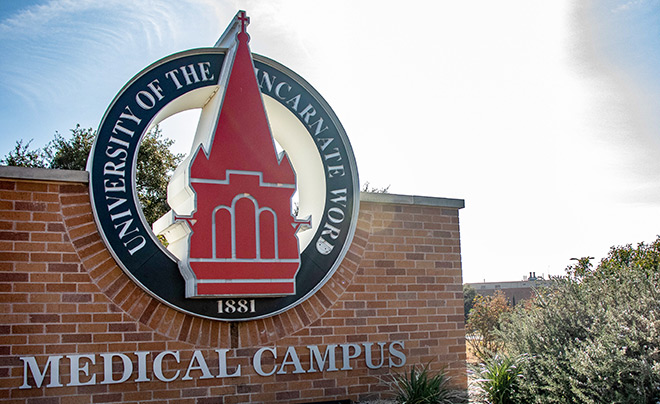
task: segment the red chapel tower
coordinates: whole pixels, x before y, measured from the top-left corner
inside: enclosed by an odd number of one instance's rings
[[[174,215],[177,221],[185,220],[190,228],[188,258],[180,261],[179,266],[186,281],[186,297],[243,296],[279,296],[295,294],[295,277],[301,263],[296,233],[301,223],[294,218],[291,212],[291,199],[296,189],[295,173],[285,152],[278,156],[266,115],[255,73],[246,28],[249,20],[243,11],[236,15],[240,25],[232,61],[229,55],[224,67],[229,73],[220,110],[208,151],[200,144],[189,162],[189,186],[195,197],[194,209],[191,215]]]

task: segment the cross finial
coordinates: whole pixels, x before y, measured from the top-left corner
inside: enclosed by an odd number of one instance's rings
[[[250,18],[248,17],[247,16],[245,11],[242,10],[238,12],[238,14],[237,18],[241,24],[241,31],[239,32],[247,32],[246,29],[250,22]]]

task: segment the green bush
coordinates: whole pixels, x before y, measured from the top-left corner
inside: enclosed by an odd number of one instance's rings
[[[399,373],[392,376],[391,386],[395,393],[395,399],[398,404],[456,404],[465,402],[465,393],[461,391],[452,389],[449,384],[450,379],[443,371],[432,375],[427,365],[420,370],[415,366],[411,367],[409,373]]]
[[[478,390],[478,395],[481,402],[492,404],[513,404],[518,403],[518,386],[520,378],[520,370],[517,364],[518,361],[506,356],[495,355],[491,358],[487,359],[474,369],[477,377],[475,383]]]
[[[660,238],[653,243],[612,248],[608,256],[594,270],[588,260],[581,260],[578,265],[569,268],[569,277],[554,280],[554,287],[542,292],[526,307],[515,310],[502,325],[502,335],[508,354],[515,356],[527,354],[527,359],[520,368],[519,395],[521,401],[527,403],[660,403],[660,277],[659,272]]]

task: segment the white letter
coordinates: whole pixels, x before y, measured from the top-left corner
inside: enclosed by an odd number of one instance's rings
[[[91,363],[91,364],[95,364],[95,355],[67,355],[70,361],[70,383],[66,386],[79,386],[95,384],[96,379],[96,375],[92,375],[92,377],[86,382],[81,383],[79,378],[81,370],[85,376],[89,376],[89,363],[85,363],[81,368],[79,360],[82,358],[88,359]]]
[[[110,211],[126,202],[127,200],[123,198],[114,197],[106,196],[106,200],[114,199],[116,201],[111,204],[108,204],[108,211]]]
[[[329,220],[334,223],[342,223],[345,217],[344,213],[341,209],[336,207],[333,207],[328,210],[328,214],[327,215]],[[332,213],[334,212],[337,214],[333,217]]]
[[[326,161],[332,158],[337,158],[337,161],[341,161],[341,156],[338,148],[337,147],[333,149],[334,151],[333,153],[329,153],[324,155],[324,158]]]
[[[282,361],[280,369],[276,374],[286,374],[285,365],[293,365],[295,369],[293,372],[293,374],[305,373],[303,369],[294,347],[290,345],[287,350],[283,361]]]
[[[178,71],[176,69],[166,73],[165,76],[171,79],[175,83],[176,87],[176,89],[181,89],[182,87],[181,83],[180,82],[176,76],[177,73],[178,75]]]
[[[327,168],[329,177],[332,178],[338,175],[339,176],[344,176],[345,174],[345,170],[343,165],[338,165],[336,166],[328,166]]]
[[[131,137],[134,135],[134,131],[127,129],[120,125],[124,122],[120,120],[117,120],[115,125],[112,131],[113,134],[117,134],[117,130]]]
[[[215,350],[218,354],[219,362],[219,373],[218,378],[233,377],[237,377],[241,376],[241,365],[239,364],[235,372],[231,375],[227,373],[227,353],[230,349],[221,349]]]
[[[195,83],[199,82],[200,81],[198,76],[192,64],[189,65],[180,67],[180,69],[183,74],[186,81],[186,84],[189,85],[193,83],[190,79],[191,76],[193,78]],[[188,71],[185,69],[188,68]]]
[[[198,65],[200,69],[202,80],[203,81],[213,80],[214,79],[214,75],[209,76],[210,70],[209,72],[210,62],[199,62]]]
[[[259,84],[260,89],[263,89],[264,82],[269,92],[272,92],[273,86],[275,82],[276,77],[274,75],[271,82],[270,80],[269,82],[269,75],[267,72],[263,72],[262,78]]]
[[[24,362],[23,384],[18,388],[23,389],[30,389],[31,387],[28,383],[28,367],[33,376],[37,388],[40,388],[50,367],[50,383],[45,387],[60,387],[64,386],[60,383],[59,374],[59,360],[64,357],[61,354],[56,356],[49,356],[43,372],[42,374],[34,357],[20,357],[19,359]]]
[[[130,256],[131,255],[132,255],[146,245],[146,241],[144,237],[139,235],[124,243],[124,245],[127,249],[129,244],[136,240],[141,240],[140,244],[134,247],[129,249]]]
[[[159,86],[159,82],[157,79],[148,84],[149,89],[155,94],[158,99],[158,100],[162,100],[164,97],[162,94],[163,89]]]
[[[135,99],[138,105],[145,110],[149,110],[155,106],[156,102],[155,98],[148,91],[142,90],[136,94],[136,95]],[[142,100],[141,96],[146,97],[149,102],[151,105],[147,104],[146,102]]]
[[[180,371],[178,369],[174,376],[168,379],[164,376],[162,366],[162,362],[165,355],[170,355],[175,358],[177,363],[180,363],[179,352],[165,351],[157,355],[154,360],[153,367],[153,372],[156,378],[164,382],[170,382],[175,380],[179,375]]]
[[[368,368],[373,369],[378,369],[382,367],[384,363],[384,348],[385,342],[380,342],[376,344],[380,347],[380,362],[377,366],[373,364],[372,359],[371,347],[374,343],[364,343],[365,351],[365,361]]]
[[[310,117],[315,115],[316,114],[316,110],[310,105],[312,104],[308,104],[304,109],[303,111],[299,113],[299,114],[303,120],[307,123],[309,123],[309,119]]]
[[[267,373],[263,371],[262,365],[261,360],[262,362],[262,354],[266,351],[270,351],[273,355],[274,359],[278,358],[277,357],[276,349],[269,347],[263,347],[258,350],[255,354],[253,358],[253,365],[255,370],[259,375],[264,376],[270,376],[274,374],[276,370],[277,366],[275,366],[271,372]]]
[[[311,130],[314,125],[318,125],[317,126],[315,130],[314,136],[317,136],[328,129],[328,126],[323,127],[324,122],[322,117],[320,117],[317,121],[313,123],[308,125]]]
[[[352,368],[350,365],[350,359],[358,357],[361,353],[361,347],[356,344],[342,344],[343,358],[343,365],[341,370],[351,370]],[[350,349],[352,346],[354,349],[354,354],[350,356]]]
[[[212,374],[211,374],[204,358],[199,350],[195,350],[188,367],[185,376],[180,380],[192,380],[192,378],[189,374],[191,370],[202,370],[202,375],[199,379],[204,379],[213,378]],[[198,366],[194,366],[195,361],[197,361],[199,365]]]
[[[120,145],[126,147],[124,148],[128,148],[130,145],[128,142],[118,139],[112,136],[111,136],[109,140],[109,142],[112,142]],[[125,158],[124,159],[125,161]]]
[[[138,378],[134,382],[138,382],[151,381],[147,376],[146,356],[150,353],[145,351],[135,352],[135,353],[138,358]]]
[[[396,365],[390,356],[389,361],[389,367],[403,367],[406,362],[406,357],[404,353],[393,347],[398,344],[404,350],[404,341],[394,341],[389,346],[390,355],[399,359],[400,359],[400,363]]]
[[[281,95],[281,93],[282,87],[286,86],[287,87],[287,91],[288,93],[291,89],[291,87],[288,83],[284,82],[280,82],[275,88],[275,94],[279,99],[284,100],[285,98],[285,96]]]
[[[325,362],[328,358],[328,367],[327,371],[338,371],[338,368],[336,366],[335,356],[335,352],[336,344],[331,344],[326,347],[326,350],[322,358],[319,350],[317,346],[312,345],[307,347],[310,352],[310,367],[307,373],[313,373],[318,371],[314,367],[314,362],[318,363],[319,371],[324,371]]]
[[[130,377],[133,370],[133,366],[131,361],[129,357],[123,354],[119,353],[108,353],[99,355],[103,358],[104,372],[104,378],[101,384],[113,384],[122,383],[126,381]],[[122,367],[123,369],[121,378],[117,380],[113,379],[113,357],[119,357],[122,361]]]
[[[329,199],[334,203],[338,204],[344,207],[348,206],[347,205],[347,199],[346,194],[347,190],[348,189],[344,188],[342,189],[332,190],[331,193],[336,196],[338,197],[334,198]]]
[[[323,232],[322,230],[322,235],[329,235],[332,240],[337,240],[338,237],[341,230],[327,223],[325,223],[324,228]]]
[[[104,175],[117,175],[123,177],[125,173],[124,169],[125,167],[125,163],[123,162],[118,165],[111,161],[109,161],[105,163],[104,168]],[[123,149],[118,149],[121,150]]]
[[[130,231],[127,231],[128,229],[131,225],[133,221],[133,219],[129,219],[126,221],[118,224],[114,226],[117,231],[121,225],[121,229],[119,232],[119,238],[122,239],[126,236],[138,231],[137,227]],[[115,216],[114,218],[112,214],[110,219],[115,220]]]
[[[126,191],[125,186],[125,182],[123,178],[118,178],[118,182],[113,182],[109,179],[104,179],[104,189],[106,193],[109,192],[124,192]]]
[[[320,144],[320,147],[322,152],[326,149],[328,145],[334,141],[334,138],[318,138],[316,142]]]
[[[286,102],[287,105],[290,105],[290,108],[295,112],[297,112],[298,104],[302,95],[299,94],[294,97],[290,99],[287,101]]]
[[[133,120],[137,125],[139,125],[141,121],[141,119],[134,115],[128,106],[126,106],[124,111],[128,111],[128,114],[124,112],[120,115],[120,118]]]

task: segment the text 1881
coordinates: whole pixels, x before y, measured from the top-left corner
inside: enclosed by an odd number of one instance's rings
[[[255,300],[253,299],[241,299],[237,300],[233,299],[225,299],[221,300],[218,300],[218,313],[221,314],[246,313],[255,313],[256,309]]]

